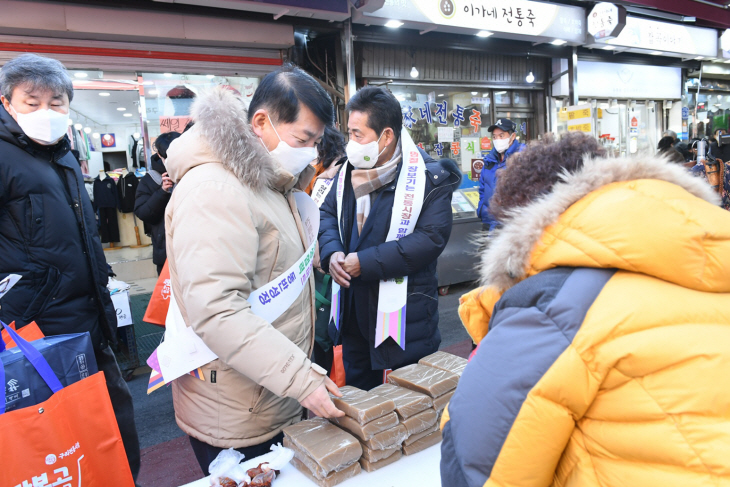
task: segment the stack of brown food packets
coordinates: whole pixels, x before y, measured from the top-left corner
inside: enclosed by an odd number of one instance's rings
[[[438,351],[419,360],[419,364],[428,366],[450,372],[460,377],[465,368],[468,363],[467,359],[442,351]],[[438,412],[439,422],[442,414],[448,403],[456,390],[453,390],[434,400],[434,408]]]
[[[320,487],[331,487],[359,474],[361,470],[359,462],[362,455],[362,448],[359,441],[349,433],[335,426],[325,419],[317,418],[300,422],[284,428],[284,446],[293,450],[295,455],[291,463]]]
[[[442,438],[438,423],[440,414],[448,403],[458,383],[459,376],[451,372],[418,363],[390,372],[388,379],[389,383],[428,396],[432,401],[432,407],[418,414],[424,419],[423,424],[432,424],[419,432],[414,432],[405,440],[402,448],[403,454],[408,455],[414,454],[440,442]]]
[[[331,418],[332,422],[355,436],[360,440],[363,453],[359,464],[368,472],[376,470],[397,461],[401,456],[401,444],[408,435],[406,427],[401,424],[394,401],[388,398],[350,386],[341,387],[342,398],[332,396],[335,406],[346,414],[343,418]]]

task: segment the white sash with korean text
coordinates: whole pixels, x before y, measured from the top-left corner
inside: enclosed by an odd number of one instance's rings
[[[316,180],[312,190],[312,199],[317,206],[317,207],[321,207],[326,197],[334,185],[335,178],[329,179],[320,178]]]
[[[398,240],[412,233],[419,218],[425,196],[426,176],[426,168],[422,155],[404,127],[401,134],[401,141],[403,160],[396,187],[389,230],[387,235],[386,242]],[[405,351],[407,289],[408,277],[406,276],[380,281],[375,338],[375,347],[379,347],[389,336]],[[337,199],[338,229],[341,224],[342,205],[346,175],[349,164],[339,172],[337,184]],[[335,321],[335,325],[339,328],[339,286],[333,282],[332,317]]]
[[[296,300],[305,288],[311,274],[320,222],[319,209],[312,199],[305,193],[299,192],[294,195],[309,247],[296,263],[275,279],[252,292],[248,299],[253,313],[271,323],[283,314]],[[166,321],[166,331],[164,340],[156,350],[162,378],[168,383],[218,358],[194,331],[185,325],[174,295],[171,291],[169,308]]]

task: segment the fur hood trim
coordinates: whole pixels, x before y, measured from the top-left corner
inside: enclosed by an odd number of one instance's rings
[[[612,183],[644,179],[655,179],[665,181],[681,187],[693,195],[714,205],[720,205],[720,198],[705,181],[691,175],[684,167],[669,162],[666,158],[646,155],[637,157],[584,159],[584,166],[575,173],[564,172],[550,192],[528,205],[513,210],[497,235],[489,239],[487,251],[481,257],[481,278],[483,286],[494,286],[501,291],[505,291],[525,278],[532,252],[547,227],[557,222],[561,215],[572,205],[590,193]]]
[[[241,182],[256,191],[260,191],[275,184],[275,162],[265,149],[262,143],[254,133],[248,120],[248,112],[241,99],[230,91],[222,87],[218,87],[198,96],[191,109],[192,119],[216,156],[225,167],[234,173]]]

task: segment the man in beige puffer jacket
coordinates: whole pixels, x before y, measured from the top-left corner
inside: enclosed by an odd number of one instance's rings
[[[173,398],[177,423],[190,438],[193,449],[204,473],[221,449],[235,447],[249,459],[267,452],[272,444],[282,441],[281,429],[302,419],[302,406],[323,417],[342,416],[327,394],[340,392],[319,366],[310,362],[314,333],[314,284],[311,276],[294,303],[271,323],[254,314],[247,299],[252,292],[279,277],[303,255],[308,245],[293,193],[306,185],[314,174],[306,159],[333,118],[333,106],[327,94],[310,76],[297,68],[284,67],[266,76],[252,99],[250,116],[240,98],[221,87],[199,98],[192,107],[193,127],[168,147],[167,169],[176,186],[166,212],[167,255],[174,295],[186,323],[219,358],[203,367],[204,382],[187,374],[173,381]]]

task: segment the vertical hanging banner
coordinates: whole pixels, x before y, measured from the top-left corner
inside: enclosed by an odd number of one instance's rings
[[[567,108],[567,114],[568,122],[567,120],[568,131],[578,131],[586,133],[593,133],[592,107],[588,104],[581,105],[571,106]]]

